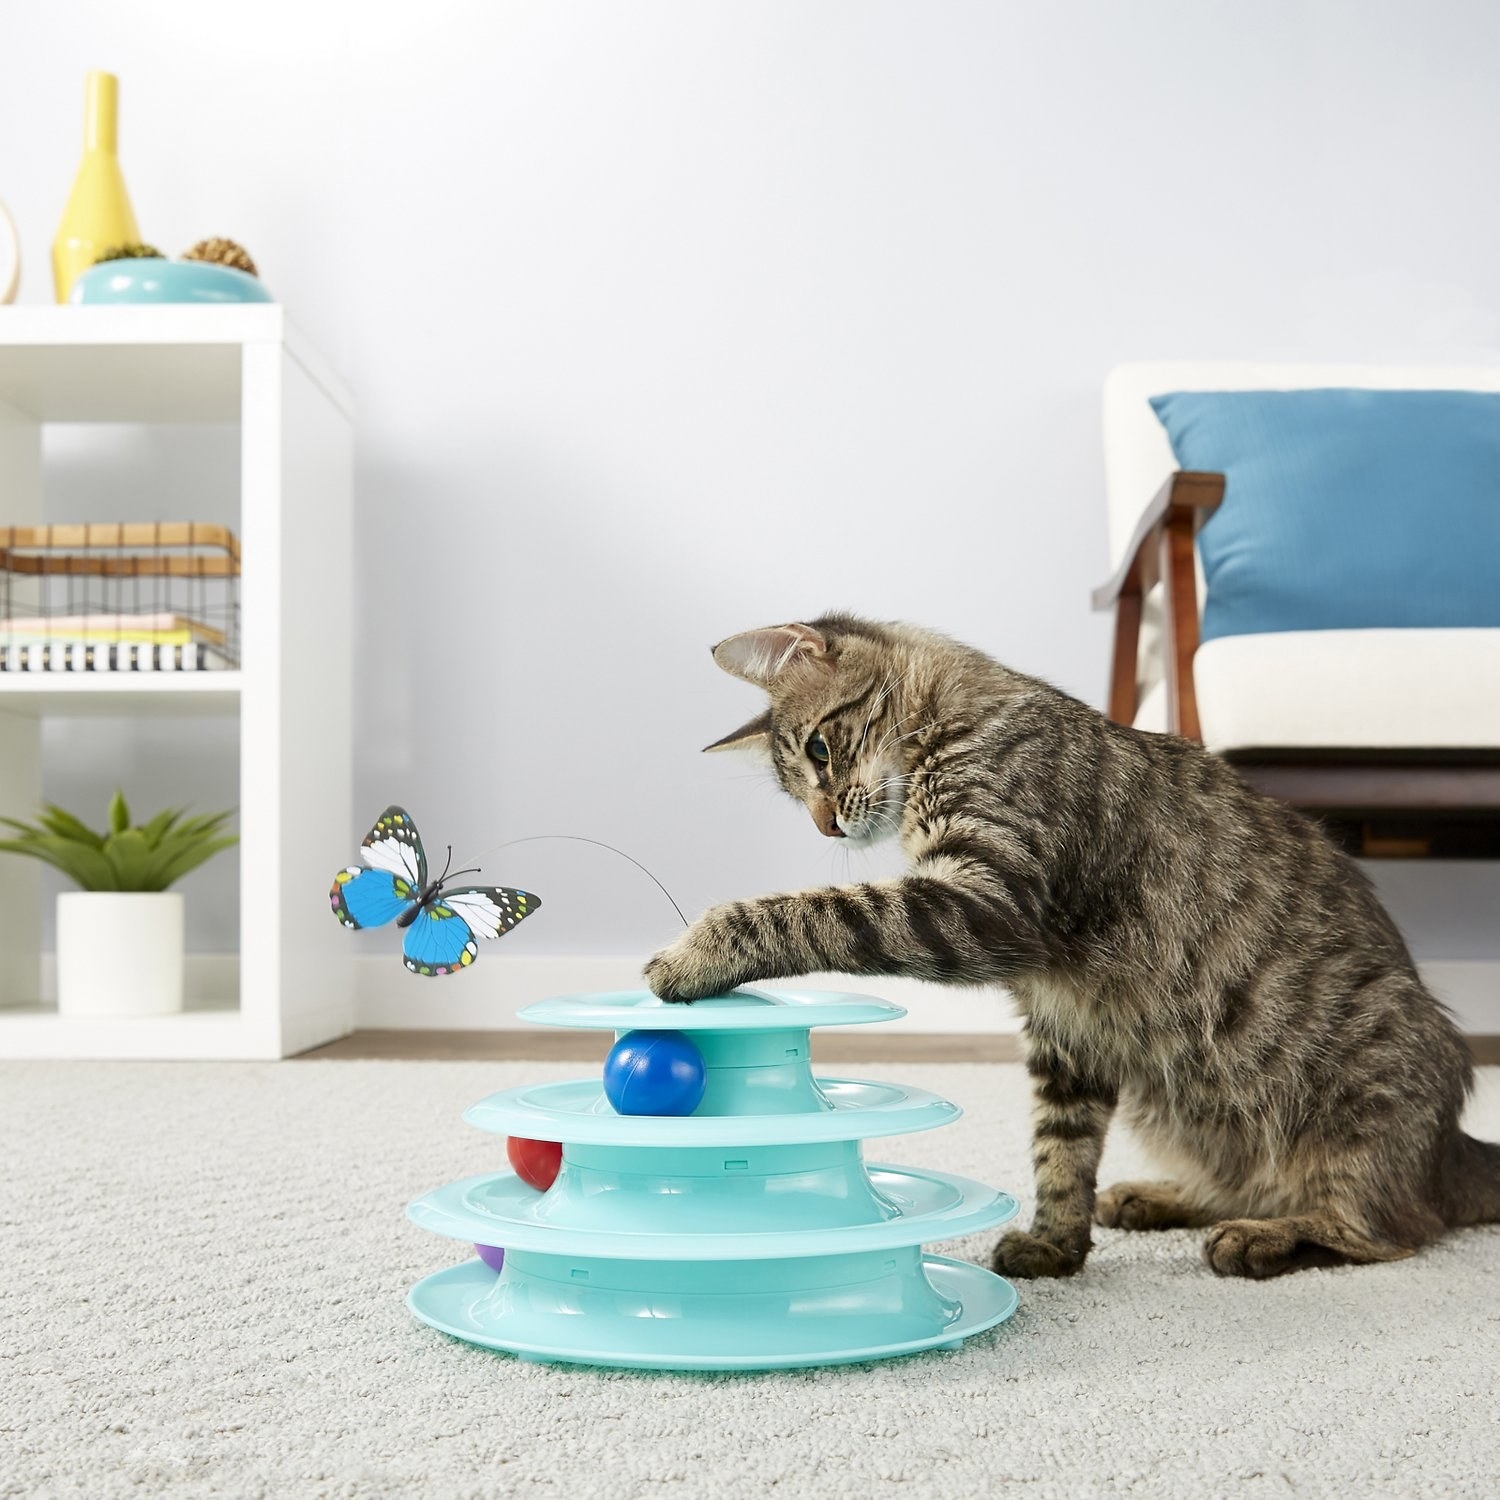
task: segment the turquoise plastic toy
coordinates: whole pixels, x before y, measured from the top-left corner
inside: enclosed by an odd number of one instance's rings
[[[418,1319],[457,1338],[533,1360],[658,1369],[765,1369],[863,1361],[938,1347],[950,1348],[1011,1316],[1018,1298],[1010,1284],[982,1267],[923,1253],[922,1243],[987,1229],[1015,1215],[1015,1199],[981,1183],[935,1171],[864,1163],[861,1140],[930,1129],[958,1119],[958,1107],[924,1091],[887,1084],[813,1076],[810,1061],[810,1027],[897,1019],[902,1008],[871,997],[748,989],[682,1006],[637,992],[557,997],[527,1007],[520,1017],[547,1024],[628,1032],[679,1031],[691,1036],[707,1068],[704,1097],[691,1117],[617,1115],[597,1080],[527,1086],[495,1095],[468,1109],[465,1119],[488,1132],[563,1142],[562,1169],[550,1190],[540,1194],[509,1171],[496,1171],[438,1188],[408,1207],[414,1223],[463,1242],[505,1248],[499,1275],[477,1258],[438,1272],[414,1286],[407,1303]]]

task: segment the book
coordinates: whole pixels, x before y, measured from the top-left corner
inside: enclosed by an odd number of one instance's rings
[[[0,643],[0,673],[40,673],[179,672],[229,669],[237,665],[222,652],[203,644],[167,644],[120,642],[107,643],[82,639]]]
[[[193,633],[188,630],[68,630],[44,633],[8,632],[0,627],[0,643],[8,644],[11,638],[19,637],[19,644],[76,643],[135,643],[157,645],[188,645],[194,641]]]
[[[221,648],[226,644],[225,632],[203,622],[172,613],[115,614],[102,612],[74,615],[0,617],[0,641],[7,635],[44,636],[57,638],[155,641],[159,643],[184,644],[195,638]]]

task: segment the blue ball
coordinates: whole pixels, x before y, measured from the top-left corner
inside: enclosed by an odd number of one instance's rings
[[[706,1068],[701,1054],[688,1035],[674,1031],[635,1031],[621,1038],[610,1051],[603,1068],[604,1091],[612,1107],[622,1115],[689,1116],[703,1099],[706,1083]]]

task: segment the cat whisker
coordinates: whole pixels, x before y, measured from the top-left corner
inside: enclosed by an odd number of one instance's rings
[[[884,681],[872,704],[866,719],[856,750],[856,754],[862,750],[869,732],[875,714],[883,703],[891,685],[893,672],[888,672]]]
[[[895,731],[907,720],[917,714],[907,714],[895,724],[874,753],[874,758],[878,760],[891,746],[901,743],[922,733],[932,726],[928,724],[920,725],[915,729],[904,734],[897,735]]]
[[[867,718],[865,728],[861,736],[858,749],[863,750],[875,714],[888,698],[899,689],[905,687],[911,674],[910,669],[893,682],[893,673],[887,675],[886,682],[872,707],[871,713]],[[910,715],[906,715],[891,728],[898,728]]]
[[[920,713],[921,709],[914,709],[894,720],[887,732],[887,736],[895,731],[903,724]]]

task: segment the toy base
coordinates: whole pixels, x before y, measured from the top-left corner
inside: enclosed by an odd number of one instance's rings
[[[862,1282],[817,1285],[826,1275],[815,1261],[788,1262],[784,1289],[731,1293],[631,1289],[624,1283],[643,1275],[647,1282],[657,1279],[643,1263],[615,1262],[612,1286],[560,1281],[533,1274],[554,1258],[510,1254],[499,1277],[476,1259],[436,1272],[413,1287],[407,1304],[419,1320],[456,1338],[533,1361],[663,1370],[750,1370],[829,1365],[880,1359],[935,1348],[956,1349],[962,1340],[1005,1321],[1017,1306],[1017,1293],[1007,1281],[973,1264],[912,1252],[910,1257],[882,1258],[887,1274]]]

